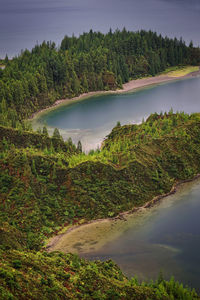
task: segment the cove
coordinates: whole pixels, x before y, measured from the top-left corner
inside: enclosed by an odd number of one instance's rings
[[[200,221],[199,217],[200,205],[200,179],[196,179],[195,181],[182,184],[178,189],[176,193],[164,198],[154,206],[147,209],[143,209],[138,212],[131,215],[126,215],[124,219],[107,220],[107,219],[81,226],[64,235],[51,251],[59,251],[77,253],[82,257],[92,260],[99,260],[104,261],[108,259],[113,259],[128,277],[137,276],[138,279],[148,281],[152,279],[157,279],[159,272],[162,271],[164,278],[169,279],[172,275],[177,280],[200,291],[199,279],[200,277],[200,259],[199,255],[200,249]]]
[[[200,206],[200,179],[183,185],[176,194],[164,198],[159,204],[145,212],[138,215],[130,228],[125,224],[124,229],[120,236],[109,243],[107,243],[99,250],[81,255],[89,259],[101,259],[99,260],[113,259],[129,277],[135,275],[141,280],[148,280],[157,278],[159,271],[162,271],[165,278],[169,278],[173,275],[175,279],[191,287],[195,287],[200,292],[200,255],[199,257],[200,249],[200,220],[199,216]]]
[[[46,124],[50,132],[51,133],[56,126],[59,129],[64,139],[71,137],[76,144],[79,139],[83,145],[83,149],[87,151],[100,145],[104,138],[112,129],[119,120],[122,124],[137,123],[141,122],[143,118],[147,118],[151,113],[165,111],[169,111],[171,108],[175,111],[184,111],[189,113],[198,112],[200,111],[200,104],[199,100],[200,88],[200,77],[178,80],[150,87],[144,88],[140,90],[123,94],[113,94],[94,96],[78,102],[68,104],[58,107],[51,111],[48,111],[41,115],[37,120],[36,127]]]
[[[148,280],[157,278],[159,271],[163,271],[165,279],[174,274],[175,279],[199,290],[199,280],[200,276],[199,265],[200,235],[199,231],[200,225],[199,215],[200,203],[199,199],[200,191],[200,180],[183,187],[180,192],[163,200],[159,205],[138,215],[133,215],[130,221],[123,220],[118,223],[107,224],[105,229],[104,223],[95,224],[83,233],[81,229],[78,236],[71,232],[71,236],[66,236],[66,240],[56,250],[67,252],[77,252],[82,256],[91,259],[105,260],[110,258],[114,260],[128,276],[137,276],[141,280]],[[58,108],[42,116],[42,122],[46,122],[49,126],[61,128],[64,132],[69,130],[82,133],[84,138],[84,132],[92,132],[94,136],[98,129],[104,137],[103,127],[108,131],[111,123],[120,120],[122,124],[130,122],[138,122],[147,117],[150,112],[170,110],[171,106],[174,111],[183,110],[189,113],[199,111],[200,77],[186,80],[180,80],[130,93],[117,95],[107,95],[94,97],[63,107]],[[57,124],[53,123],[56,119]]]

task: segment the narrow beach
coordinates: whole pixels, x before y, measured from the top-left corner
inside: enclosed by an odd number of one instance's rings
[[[162,84],[160,83],[165,83],[170,81],[174,81],[182,79],[192,78],[193,77],[200,76],[200,70],[197,70],[199,71],[189,73],[189,74],[182,76],[170,76],[170,73],[168,74],[159,75],[154,77],[150,77],[134,80],[132,80],[127,83],[123,84],[123,89],[106,91],[94,91],[86,93],[84,93],[76,97],[72,98],[60,99],[56,101],[53,105],[34,113],[29,119],[30,120],[37,118],[38,116],[47,111],[55,108],[56,107],[77,101],[82,100],[86,98],[103,94],[117,94],[124,93],[132,91],[143,88],[148,86]]]
[[[122,212],[118,215],[116,217],[93,220],[87,222],[80,225],[77,225],[62,230],[63,233],[58,234],[49,239],[45,248],[47,252],[57,251],[77,253],[88,253],[92,251],[100,249],[102,247],[108,242],[115,239],[120,236],[124,228],[124,222],[126,222],[126,228],[136,225],[135,221],[133,217],[140,214],[144,215],[147,211],[147,209],[152,207],[159,203],[163,199],[171,195],[176,193],[179,189],[179,187],[196,180],[200,178],[200,174],[198,174],[191,179],[186,180],[178,182],[174,184],[169,192],[165,194],[156,196],[151,200],[147,202],[142,206],[133,208],[131,211]]]
[[[103,234],[104,238],[104,244],[106,240],[105,235],[110,237],[110,232],[112,232],[112,225],[114,221],[116,227],[117,222],[127,221],[127,217],[133,215],[137,214],[139,212],[143,211],[159,202],[162,199],[176,192],[178,186],[183,183],[191,180],[185,180],[187,181],[175,183],[172,188],[170,192],[166,194],[157,196],[140,207],[135,207],[130,211],[126,212],[122,212],[117,216],[113,218],[93,220],[82,223],[75,226],[71,226],[65,229],[65,228],[58,234],[54,236],[47,242],[46,249],[48,251],[53,251],[57,250],[67,252],[79,252],[81,248],[85,248],[85,246],[77,239],[74,237],[81,233],[88,232],[88,228],[93,229],[100,226],[99,241],[95,241],[91,248],[99,248],[102,246],[101,237]],[[106,91],[98,92],[91,92],[72,99],[68,99],[58,100],[54,105],[58,105],[67,101],[72,101],[99,94],[106,93],[123,93],[142,88],[147,86],[154,85],[171,81],[190,78],[195,77],[200,75],[200,70],[195,72],[190,73],[184,76],[174,77],[166,75],[161,75],[154,77],[150,77],[142,79],[133,80],[123,85],[123,90],[104,92]],[[116,237],[116,230],[115,233],[113,231],[113,238]],[[197,175],[193,180],[200,177]],[[87,245],[87,238],[85,243]],[[119,225],[119,231],[121,226]],[[87,236],[87,233],[83,234]],[[75,231],[77,234],[74,235]]]

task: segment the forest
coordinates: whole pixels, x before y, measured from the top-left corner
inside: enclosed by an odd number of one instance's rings
[[[66,254],[59,252],[48,252],[46,246],[48,239],[66,228],[100,218],[116,218],[123,211],[134,211],[154,198],[169,193],[175,184],[194,178],[200,171],[200,113],[195,113],[190,115],[183,112],[174,113],[171,109],[168,113],[151,114],[145,122],[123,126],[118,122],[104,142],[101,149],[92,150],[86,155],[82,150],[81,143],[74,145],[71,139],[64,141],[58,130],[50,137],[46,127],[34,132],[26,119],[39,110],[51,105],[58,99],[66,97],[71,98],[86,91],[107,90],[121,88],[122,84],[132,79],[159,74],[170,66],[190,64],[198,65],[200,61],[200,50],[191,44],[187,47],[182,40],[164,38],[151,31],[130,32],[125,30],[105,33],[91,31],[80,36],[64,37],[60,47],[51,42],[44,42],[40,45],[36,45],[31,51],[25,49],[19,56],[9,60],[7,56],[1,63],[6,67],[0,70],[0,300],[33,299],[91,299],[182,300],[200,299],[196,291],[184,286],[173,278],[165,280],[161,273],[156,281],[140,282],[135,277],[127,278],[113,261],[109,260],[105,262],[84,260],[74,254]]]
[[[151,31],[147,31],[131,32],[124,29],[121,31],[117,30],[114,32],[110,31],[106,34],[91,31],[88,33],[84,33],[78,37],[73,36],[71,37],[65,36],[61,43],[61,47],[57,48],[54,42],[44,42],[40,45],[36,45],[31,51],[27,50],[22,51],[20,55],[9,61],[7,56],[4,61],[5,68],[0,70],[0,125],[9,126],[16,128],[27,128],[22,120],[31,116],[31,114],[54,103],[56,99],[71,98],[87,91],[107,90],[121,88],[122,84],[130,80],[148,76],[153,76],[163,71],[168,67],[182,65],[198,65],[200,62],[200,49],[193,47],[192,41],[188,47],[183,40],[165,38]]]

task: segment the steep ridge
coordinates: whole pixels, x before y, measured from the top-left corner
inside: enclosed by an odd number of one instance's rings
[[[0,217],[0,294],[2,299],[154,299],[199,299],[196,293],[185,288],[172,279],[168,282],[161,277],[155,283],[138,283],[136,279],[128,280],[111,260],[104,263],[96,262],[88,262],[74,255],[57,253],[46,253],[42,248],[45,239],[55,234],[64,226],[82,223],[97,218],[113,217],[121,212],[134,209],[146,203],[156,196],[169,192],[174,184],[183,180],[191,179],[200,172],[200,114],[187,115],[183,113],[175,114],[171,112],[167,114],[153,114],[141,125],[116,126],[106,139],[101,150],[93,151],[86,156],[69,141],[64,143],[61,137],[51,138],[42,134],[22,131],[11,128],[1,127],[0,183],[1,188],[0,205],[1,212]]]

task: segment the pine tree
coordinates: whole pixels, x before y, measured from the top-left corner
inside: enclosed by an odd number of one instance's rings
[[[84,92],[88,92],[88,84],[85,73],[83,76],[82,83],[82,85]]]
[[[2,114],[6,113],[7,109],[7,105],[4,97],[0,104],[0,111]]]
[[[42,132],[43,135],[47,137],[49,136],[48,131],[46,126],[44,126]]]
[[[54,138],[61,139],[61,136],[59,130],[56,128],[55,127],[53,134],[52,138],[53,137]]]
[[[82,145],[80,140],[79,139],[77,146],[77,151],[80,153],[82,153]]]
[[[33,158],[32,163],[32,167],[31,165],[32,173],[37,176],[37,173],[35,164],[35,160]]]

